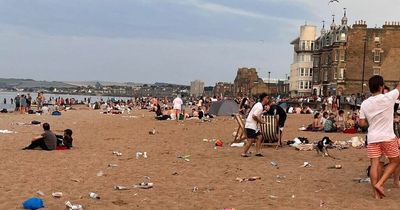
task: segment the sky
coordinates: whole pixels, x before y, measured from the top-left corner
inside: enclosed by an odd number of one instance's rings
[[[0,78],[29,78],[38,80],[61,81],[103,81],[148,83],[161,82],[188,84],[193,80],[199,79],[205,81],[206,85],[213,85],[219,81],[230,82],[234,80],[238,67],[256,67],[260,77],[266,77],[271,71],[271,78],[284,78],[289,71],[294,49],[289,43],[298,36],[300,26],[305,23],[318,26],[319,31],[324,19],[328,25],[332,22],[332,14],[335,14],[337,24],[343,15],[343,7],[347,8],[350,25],[356,20],[364,19],[370,27],[380,26],[386,21],[400,21],[400,5],[397,0],[342,0],[338,3],[327,4],[330,0],[104,0],[0,0]]]

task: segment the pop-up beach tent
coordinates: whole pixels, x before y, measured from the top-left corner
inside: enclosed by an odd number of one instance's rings
[[[231,100],[222,100],[224,101],[213,102],[210,108],[209,113],[210,115],[223,116],[230,116],[236,113],[238,113],[239,109],[239,106],[235,101]]]

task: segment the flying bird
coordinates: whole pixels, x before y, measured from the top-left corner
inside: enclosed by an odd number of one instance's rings
[[[339,0],[330,0],[328,4],[336,2],[339,3]]]

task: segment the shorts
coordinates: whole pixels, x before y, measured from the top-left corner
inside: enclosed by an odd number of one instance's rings
[[[246,132],[247,138],[254,139],[255,139],[259,136],[262,134],[258,131],[257,133],[257,131],[252,129],[246,128]]]
[[[372,143],[368,144],[367,148],[368,152],[368,157],[371,158],[378,158],[382,155],[384,155],[389,158],[392,158],[399,157],[399,144],[397,140],[394,140],[386,142]]]

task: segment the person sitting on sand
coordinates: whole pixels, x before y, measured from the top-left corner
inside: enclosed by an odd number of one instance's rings
[[[321,122],[320,115],[320,113],[316,113],[314,116],[314,118],[311,128],[312,131],[322,131],[324,127]]]
[[[55,150],[56,148],[57,143],[57,139],[55,135],[50,129],[50,125],[47,123],[43,123],[43,127],[44,131],[41,135],[34,138],[33,139],[30,145],[22,149],[25,150],[32,150],[38,147],[43,148],[41,149],[49,151],[51,150]]]
[[[400,163],[398,141],[394,132],[392,124],[394,119],[393,115],[395,102],[399,98],[400,84],[393,90],[383,95],[384,83],[384,78],[378,75],[375,75],[368,80],[369,88],[372,95],[361,104],[359,125],[362,127],[370,126],[368,128],[367,140],[368,144],[368,157],[370,158],[371,166],[371,183],[374,193],[374,197],[377,199],[381,199],[385,197],[384,186],[385,183],[396,170]],[[384,155],[389,159],[389,163],[385,168],[381,177],[379,174],[380,157]],[[400,182],[397,178],[396,182]]]
[[[327,132],[337,132],[337,127],[335,119],[335,114],[330,112],[329,117],[326,121],[324,127],[324,131]]]
[[[62,136],[63,144],[67,149],[71,149],[73,146],[73,140],[72,135],[73,133],[71,129],[65,129],[64,131],[64,135]]]

